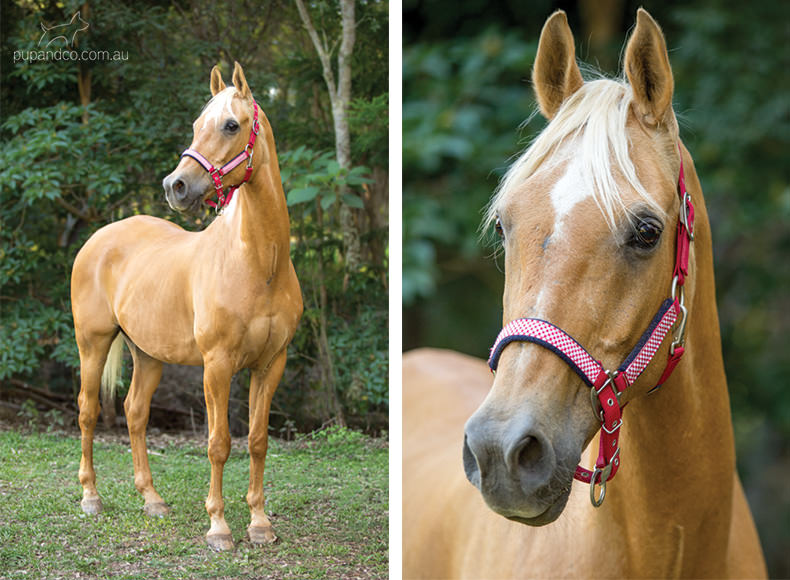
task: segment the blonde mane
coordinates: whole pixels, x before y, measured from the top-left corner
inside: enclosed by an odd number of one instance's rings
[[[646,204],[660,215],[664,214],[663,209],[655,202],[639,180],[629,153],[630,143],[626,129],[626,123],[633,98],[631,87],[626,82],[607,79],[600,79],[587,82],[563,104],[553,119],[509,168],[487,208],[484,226],[485,230],[495,221],[503,199],[510,190],[517,187],[548,162],[551,167],[573,157],[580,161],[583,181],[602,213],[610,229],[614,231],[619,213],[628,211],[615,177],[618,173]]]

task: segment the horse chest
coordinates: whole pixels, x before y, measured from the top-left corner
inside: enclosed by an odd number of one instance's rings
[[[293,332],[282,315],[267,308],[261,308],[224,306],[203,312],[196,312],[194,337],[198,348],[204,357],[213,352],[222,352],[227,354],[240,369],[263,359],[269,359],[287,343]]]

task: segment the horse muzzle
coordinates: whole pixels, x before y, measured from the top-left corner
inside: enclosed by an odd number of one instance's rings
[[[213,192],[210,181],[202,174],[196,177],[190,175],[184,171],[177,169],[163,179],[163,186],[168,204],[173,210],[184,213],[194,213],[200,208],[205,198]]]
[[[555,520],[562,513],[569,496],[574,468],[565,466],[548,436],[528,413],[501,420],[484,405],[466,423],[463,453],[464,470],[469,481],[478,488],[488,506],[497,513],[511,520],[535,526],[545,525]]]

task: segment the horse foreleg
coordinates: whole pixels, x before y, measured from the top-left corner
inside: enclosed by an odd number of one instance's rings
[[[114,335],[93,336],[89,339],[78,340],[80,359],[80,372],[81,386],[78,399],[79,411],[79,422],[81,433],[81,456],[79,472],[79,480],[83,487],[83,498],[81,502],[81,508],[87,515],[94,515],[100,513],[103,507],[96,488],[96,476],[93,464],[93,444],[94,432],[100,410],[99,396],[102,372]]]
[[[248,445],[250,456],[250,473],[247,500],[251,514],[251,522],[248,528],[249,541],[258,544],[275,542],[276,538],[271,523],[265,513],[265,504],[263,488],[263,480],[268,441],[268,426],[271,401],[283,373],[286,360],[286,349],[277,355],[268,368],[253,370],[250,383],[249,402],[250,413]]]
[[[162,373],[162,363],[148,356],[133,345],[129,345],[132,353],[134,367],[132,379],[129,391],[124,403],[125,414],[127,421],[133,460],[135,477],[135,486],[144,498],[144,512],[150,516],[162,516],[167,514],[169,509],[154,487],[148,458],[146,442],[146,429],[149,416],[152,396],[160,381]]]
[[[224,465],[230,453],[230,439],[228,421],[228,401],[232,372],[226,364],[206,361],[204,373],[204,393],[206,402],[209,430],[208,455],[211,466],[210,490],[205,505],[211,521],[211,526],[206,536],[208,546],[216,550],[233,550],[232,534],[224,518],[224,503],[222,491],[222,481]]]

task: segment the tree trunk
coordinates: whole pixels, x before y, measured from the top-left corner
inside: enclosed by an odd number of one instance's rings
[[[340,167],[348,171],[352,167],[350,133],[348,119],[348,111],[351,98],[351,62],[356,35],[355,6],[354,0],[340,0],[342,31],[337,59],[338,69],[337,82],[332,68],[331,57],[332,50],[318,35],[303,0],[295,0],[300,16],[322,64],[322,72],[330,97],[335,137],[336,158]],[[357,271],[361,262],[360,237],[354,214],[349,206],[341,202],[340,209],[340,222],[343,238],[345,265],[347,272]],[[349,192],[348,188],[344,186],[340,188],[340,197]]]
[[[345,426],[346,424],[342,408],[337,391],[337,385],[332,352],[329,344],[327,331],[328,323],[326,314],[328,310],[328,305],[323,262],[323,250],[319,246],[317,260],[318,312],[318,325],[315,335],[315,339],[318,346],[318,355],[321,371],[321,378],[324,403],[324,413],[337,424]],[[317,217],[319,228],[323,231],[323,211],[318,203],[317,210]]]

